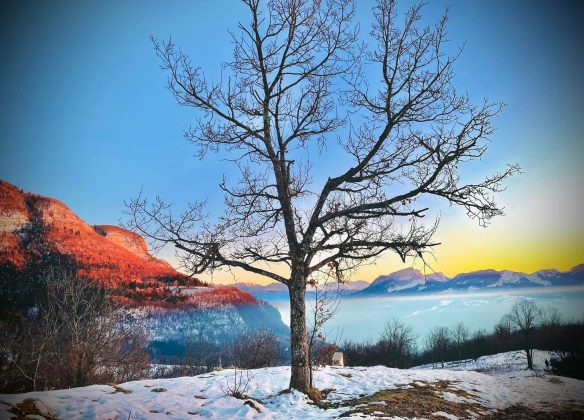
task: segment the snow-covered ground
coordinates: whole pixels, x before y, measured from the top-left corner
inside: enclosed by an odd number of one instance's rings
[[[463,370],[470,371],[484,372],[493,375],[508,373],[513,371],[517,374],[522,374],[529,375],[546,373],[545,359],[549,361],[553,358],[558,358],[557,354],[553,352],[534,350],[533,357],[533,367],[535,372],[527,371],[525,369],[527,365],[526,356],[524,352],[520,351],[515,351],[480,357],[476,359],[472,359],[448,362],[444,362],[444,369],[459,371]],[[426,369],[441,368],[441,362],[434,364],[429,364],[415,367],[412,369]]]
[[[418,368],[405,370],[382,367],[322,368],[315,373],[315,384],[319,389],[334,388],[325,399],[329,409],[318,407],[299,392],[281,393],[288,385],[290,371],[289,366],[250,370],[250,381],[246,394],[253,399],[253,404],[225,395],[223,389],[234,381],[234,371],[229,369],[192,377],[135,381],[114,386],[98,385],[80,388],[12,395],[0,395],[0,418],[11,418],[8,410],[27,399],[35,400],[40,414],[51,415],[60,419],[189,419],[196,416],[218,419],[245,418],[274,419],[334,418],[356,407],[341,406],[343,402],[384,390],[410,390],[429,389],[446,402],[473,405],[473,410],[469,410],[466,417],[478,417],[491,411],[519,404],[540,410],[547,410],[584,405],[584,381],[552,376],[542,371],[532,372],[526,371],[523,364],[519,364],[516,352],[485,357],[447,369]],[[457,418],[447,411],[438,409],[427,418]],[[484,372],[497,371],[494,375],[480,372],[460,370],[464,367],[480,369]],[[536,367],[546,358],[546,353],[537,353]],[[511,366],[507,371],[488,368],[500,364]],[[431,385],[445,380],[443,388]],[[375,411],[372,415],[377,418],[383,413]],[[44,418],[31,416],[26,418]]]

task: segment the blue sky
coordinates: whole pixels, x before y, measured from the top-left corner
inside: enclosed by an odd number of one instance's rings
[[[25,190],[57,198],[71,207],[81,218],[92,224],[115,224],[123,217],[124,201],[136,195],[142,186],[148,196],[160,195],[180,207],[190,200],[209,198],[210,213],[221,210],[222,197],[217,186],[223,175],[234,175],[231,167],[216,154],[197,161],[196,151],[181,135],[193,120],[192,110],[179,107],[165,87],[166,79],[148,38],[150,34],[163,40],[171,36],[211,78],[217,77],[221,61],[229,59],[231,50],[227,28],[234,28],[238,19],[246,20],[241,4],[234,0],[165,1],[121,1],[13,1],[0,4],[0,177]],[[503,235],[570,250],[570,258],[550,257],[539,265],[566,267],[584,252],[584,179],[581,162],[584,151],[584,15],[577,2],[511,1],[437,1],[426,7],[425,20],[434,23],[446,5],[450,3],[450,32],[453,48],[466,41],[465,51],[456,68],[456,83],[478,101],[484,97],[508,103],[505,111],[495,123],[497,128],[488,156],[471,170],[470,177],[487,175],[508,163],[519,162],[526,173],[510,182],[508,191],[501,196],[509,217],[493,223],[490,233],[483,233],[457,209],[443,208],[443,225],[438,234],[458,242],[467,235],[478,235],[478,241],[490,242]],[[364,34],[369,25],[371,1],[357,1],[357,16]],[[315,171],[316,180],[338,172],[337,159],[327,159]],[[391,270],[383,265],[363,277]],[[537,253],[524,256],[536,266]],[[486,259],[482,265],[509,264]],[[528,270],[529,264],[522,263],[515,268]],[[458,258],[446,252],[446,258]]]

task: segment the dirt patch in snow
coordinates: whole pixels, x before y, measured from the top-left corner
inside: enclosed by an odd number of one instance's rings
[[[469,418],[485,412],[485,408],[479,404],[471,401],[474,397],[466,392],[455,387],[456,382],[452,381],[423,382],[419,381],[407,385],[401,389],[382,390],[371,395],[337,403],[328,403],[324,401],[319,404],[322,408],[328,409],[333,408],[349,407],[351,408],[340,416],[347,417],[358,414],[373,416],[394,416],[410,418],[440,418],[433,413],[441,412],[451,414],[459,418]],[[466,400],[455,402],[442,398],[445,392],[453,394]]]
[[[46,407],[40,401],[30,398],[28,398],[18,404],[14,405],[3,403],[11,406],[10,412],[16,416],[10,418],[18,420],[31,419],[27,416],[36,416],[41,417],[47,420],[57,420],[57,417]]]
[[[118,385],[114,384],[110,384],[108,385],[115,389],[114,390],[114,391],[109,394],[113,394],[120,393],[129,394],[133,392]]]
[[[508,407],[494,410],[483,405],[476,396],[457,387],[458,381],[448,381],[443,380],[432,382],[416,381],[409,384],[400,384],[397,389],[382,390],[370,395],[344,401],[331,403],[324,400],[316,405],[326,409],[349,408],[339,417],[348,417],[356,415],[363,415],[375,417],[393,417],[438,419],[442,417],[465,419],[487,419],[548,420],[553,419],[568,420],[584,419],[584,405],[574,404],[567,405],[557,403],[543,404],[537,407],[529,407],[519,404],[512,405]]]
[[[516,404],[504,409],[497,410],[491,414],[482,418],[491,420],[500,419],[529,420],[548,420],[552,419],[557,420],[577,420],[584,419],[584,406],[574,406],[556,409],[548,411],[535,410],[520,404]]]

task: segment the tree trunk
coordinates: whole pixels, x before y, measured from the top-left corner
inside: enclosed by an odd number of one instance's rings
[[[529,370],[533,370],[533,350],[531,349],[527,349],[525,350],[527,357],[527,362],[528,368]]]
[[[290,388],[299,390],[304,393],[308,393],[310,384],[310,374],[308,360],[308,353],[305,306],[305,297],[303,285],[295,284],[296,282],[292,281],[289,287],[290,307],[291,350],[291,371]]]
[[[312,388],[313,386],[313,361],[314,363],[313,357],[314,335],[314,331],[313,331],[309,340],[307,340],[308,344],[308,360],[309,382],[309,387]]]
[[[309,349],[308,364],[309,364],[308,368],[309,374],[309,387],[313,388],[313,364],[312,357],[310,353],[310,347]]]

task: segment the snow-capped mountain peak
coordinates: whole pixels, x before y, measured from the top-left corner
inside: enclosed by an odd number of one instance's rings
[[[570,271],[562,272],[555,269],[548,269],[537,271],[531,274],[506,270],[499,271],[491,269],[487,269],[459,274],[450,279],[441,273],[432,273],[425,276],[418,270],[410,267],[385,275],[380,276],[368,287],[357,293],[356,295],[372,295],[377,296],[392,293],[441,292],[447,290],[475,290],[484,288],[537,287],[564,286],[580,285],[584,284],[584,264],[572,268]]]

